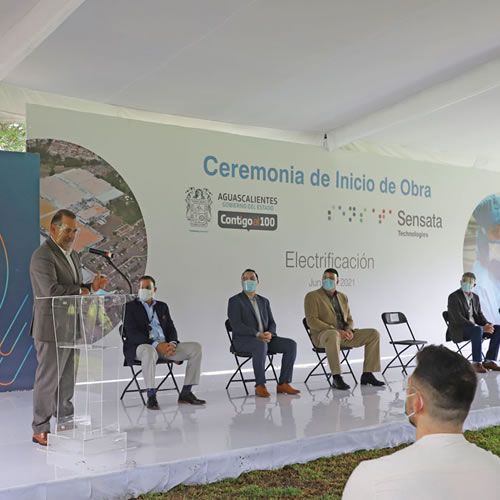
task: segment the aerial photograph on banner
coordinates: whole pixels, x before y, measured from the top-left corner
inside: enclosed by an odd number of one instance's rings
[[[91,248],[113,253],[113,263],[134,283],[145,272],[147,256],[147,237],[143,217],[136,199],[126,182],[109,163],[88,149],[69,142],[52,139],[32,139],[27,141],[27,151],[40,154],[40,237],[42,242],[50,235],[50,221],[59,208],[69,209],[76,214],[80,230],[75,243],[75,249],[80,255],[84,273],[84,282],[90,282],[99,271],[111,279],[107,290],[122,290],[128,292],[128,285],[103,256],[88,253]]]

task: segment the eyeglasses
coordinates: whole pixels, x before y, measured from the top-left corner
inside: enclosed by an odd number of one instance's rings
[[[59,225],[55,226],[58,227],[63,233],[67,235],[74,234],[75,236],[80,232],[80,228],[73,228],[63,225]]]

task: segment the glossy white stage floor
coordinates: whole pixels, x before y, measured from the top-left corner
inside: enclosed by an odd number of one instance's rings
[[[290,463],[304,462],[323,456],[334,455],[359,449],[392,446],[414,439],[414,431],[403,415],[404,394],[401,373],[394,369],[384,389],[356,385],[351,391],[328,390],[324,378],[318,377],[306,387],[303,383],[293,384],[303,391],[299,396],[276,395],[274,385],[272,397],[268,400],[251,396],[245,397],[242,384],[234,384],[228,393],[223,389],[228,376],[205,376],[195,394],[209,401],[205,407],[178,406],[175,392],[162,392],[159,396],[161,411],[146,410],[137,394],[128,394],[120,408],[121,428],[129,435],[127,452],[110,458],[106,468],[96,467],[89,462],[66,460],[60,465],[48,465],[46,449],[31,442],[31,392],[0,393],[0,500],[34,500],[127,499],[149,491],[165,491],[181,483],[187,484],[209,482],[226,477],[235,477],[243,472],[256,469],[278,468]],[[474,404],[466,426],[474,429],[500,424],[500,375],[491,372],[481,376]],[[296,369],[295,380],[304,380],[307,370]]]

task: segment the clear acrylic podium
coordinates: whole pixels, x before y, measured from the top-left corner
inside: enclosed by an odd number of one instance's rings
[[[40,298],[35,299],[43,302],[37,305],[39,313],[52,315],[57,351],[58,387],[56,398],[56,430],[48,436],[48,455],[70,458],[99,464],[98,456],[102,457],[102,467],[107,461],[104,457],[110,453],[122,452],[126,454],[127,437],[125,432],[120,432],[118,379],[119,369],[123,362],[122,345],[120,333],[128,296],[117,294],[111,295],[87,295]]]

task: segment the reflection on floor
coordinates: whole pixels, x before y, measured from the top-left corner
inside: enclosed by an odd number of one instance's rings
[[[128,447],[126,452],[106,457],[106,466],[95,465],[89,460],[48,457],[45,449],[31,442],[31,392],[0,393],[0,424],[3,431],[0,441],[0,500],[23,498],[72,499],[127,498],[148,491],[166,490],[181,482],[190,483],[211,481],[257,468],[272,468],[363,448],[390,446],[413,439],[414,431],[403,416],[404,396],[401,374],[394,370],[385,388],[377,388],[357,385],[347,392],[329,389],[324,378],[318,377],[306,386],[300,383],[293,384],[303,392],[299,396],[277,395],[273,386],[269,384],[273,397],[267,399],[245,396],[242,386],[234,385],[228,393],[223,389],[226,377],[206,376],[195,392],[209,403],[204,407],[178,405],[174,391],[159,394],[160,411],[146,410],[137,394],[129,394],[120,406],[121,430],[127,433]],[[477,394],[467,424],[468,429],[500,424],[500,377],[491,372],[481,376]],[[297,369],[296,380],[304,380],[306,372]]]

